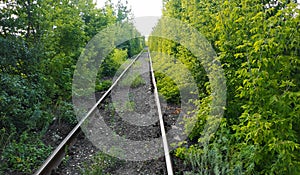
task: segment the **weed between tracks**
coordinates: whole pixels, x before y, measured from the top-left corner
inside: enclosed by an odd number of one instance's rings
[[[81,170],[81,174],[86,175],[101,175],[110,174],[106,172],[110,169],[112,169],[119,164],[120,164],[120,162],[117,158],[113,157],[101,152],[98,152],[97,154],[93,156],[91,165],[85,162],[82,169]],[[122,164],[122,161],[121,162]]]

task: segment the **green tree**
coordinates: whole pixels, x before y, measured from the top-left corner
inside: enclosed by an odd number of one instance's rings
[[[299,131],[298,127],[299,119],[299,43],[299,10],[295,1],[260,1],[240,0],[228,1],[194,0],[190,1],[184,0],[170,0],[165,2],[164,16],[176,18],[188,23],[199,30],[211,43],[221,61],[227,81],[227,104],[225,113],[219,129],[211,140],[209,145],[202,146],[198,144],[186,148],[182,147],[177,150],[177,155],[188,160],[194,168],[194,172],[201,174],[296,174],[300,173],[299,146]],[[164,39],[152,37],[149,41],[151,50],[174,55],[190,67],[195,68],[194,75],[200,89],[204,92],[197,103],[200,107],[199,114],[186,122],[187,129],[191,131],[191,123],[197,122],[190,135],[191,142],[202,142],[200,138],[204,125],[209,117],[210,105],[211,101],[208,80],[203,76],[204,72],[202,68],[193,62],[193,56],[178,44]],[[154,32],[169,32],[162,24]]]
[[[100,31],[110,25],[114,24],[118,20],[117,10],[109,0],[105,7],[100,9],[96,8],[92,0],[79,0],[75,1],[65,0],[56,1],[52,0],[27,0],[23,1],[15,0],[2,0],[0,3],[6,3],[0,10],[0,85],[1,89],[0,94],[0,131],[1,135],[0,142],[1,163],[0,170],[0,174],[4,174],[9,172],[31,173],[45,157],[50,153],[50,149],[42,144],[41,138],[52,121],[64,121],[73,124],[76,122],[71,102],[72,88],[72,80],[75,66],[79,56],[84,49],[85,45]],[[118,63],[126,57],[129,49],[136,51],[141,50],[141,45],[137,45],[131,44],[127,50],[115,50],[112,59]],[[129,17],[127,6],[119,4],[119,13]],[[14,155],[16,150],[20,150],[21,157]],[[111,44],[115,43],[117,38],[111,38]],[[35,140],[37,144],[33,144],[32,140]]]

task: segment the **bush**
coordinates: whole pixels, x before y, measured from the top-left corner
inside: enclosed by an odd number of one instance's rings
[[[127,52],[128,51],[124,50],[115,49],[111,54],[107,56],[108,57],[104,59],[102,64],[101,65],[99,73],[100,78],[111,77],[113,77],[116,73],[118,69],[124,62],[128,57]]]
[[[166,101],[170,103],[179,104],[180,102],[180,92],[178,87],[174,81],[169,77],[164,75],[165,74],[159,73],[155,73],[155,76],[157,80],[157,85],[158,91],[163,97]]]
[[[56,112],[55,110],[56,116],[57,116],[59,121],[63,121],[71,124],[76,124],[77,122],[77,120],[73,109],[73,105],[72,103],[60,100],[59,102],[58,100],[56,107]]]
[[[0,93],[0,128],[5,128],[10,131],[12,128],[16,128],[18,133],[21,133],[26,130],[30,130],[34,129],[37,130],[41,130],[45,128],[51,122],[52,118],[50,114],[47,110],[47,96],[43,89],[42,85],[38,83],[33,83],[24,75],[16,75],[0,74],[0,87],[3,89]]]
[[[20,138],[19,142],[15,141],[15,140],[10,143],[3,151],[2,155],[1,156],[1,162],[3,162],[0,166],[0,170],[6,173],[11,172],[21,172],[27,174],[32,174],[34,170],[38,168],[43,162],[51,152],[52,148],[53,147],[47,146],[40,140],[35,137],[30,137],[28,133],[24,131],[20,137]]]
[[[101,81],[101,82],[96,84],[95,90],[98,91],[104,91],[109,89],[112,84],[112,81],[110,80],[103,80],[105,81]]]

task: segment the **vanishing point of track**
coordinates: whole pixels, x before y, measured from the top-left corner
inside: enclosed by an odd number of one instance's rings
[[[112,85],[102,96],[96,103],[82,119],[78,123],[72,130],[63,140],[59,145],[46,160],[35,173],[35,175],[44,175],[51,174],[52,170],[58,167],[65,155],[65,150],[70,147],[74,145],[78,136],[81,131],[81,127],[86,120],[92,115],[99,105],[103,102],[116,86],[124,75],[125,75],[135,62],[139,59],[142,54],[147,54],[149,59],[150,72],[152,88],[153,94],[154,92],[155,101],[157,108],[159,123],[163,146],[167,171],[168,175],[173,175],[172,165],[169,150],[163,118],[160,101],[159,100],[158,92],[152,64],[152,61],[149,50],[147,50],[147,53],[142,52],[137,55],[129,65],[114,82]]]

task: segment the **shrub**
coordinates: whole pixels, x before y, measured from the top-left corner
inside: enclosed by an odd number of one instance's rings
[[[56,116],[57,116],[59,121],[63,121],[71,124],[76,124],[77,122],[76,116],[75,116],[73,108],[73,104],[72,103],[60,100],[60,101],[57,102],[56,109]]]
[[[159,73],[155,73],[155,76],[157,80],[157,85],[158,91],[166,101],[170,103],[179,104],[180,102],[180,94],[179,89],[175,82],[169,77],[164,75],[165,74]]]
[[[53,147],[47,146],[40,140],[35,137],[30,137],[28,133],[24,131],[20,137],[19,143],[15,140],[10,143],[3,151],[1,158],[1,162],[3,162],[0,166],[1,171],[6,172],[10,171],[15,172],[21,172],[27,174],[32,174],[32,172],[39,167],[51,152],[52,148]]]
[[[109,89],[112,84],[112,81],[110,80],[106,80],[102,81],[96,84],[95,90],[98,91],[104,91]]]

